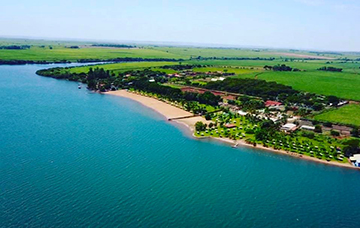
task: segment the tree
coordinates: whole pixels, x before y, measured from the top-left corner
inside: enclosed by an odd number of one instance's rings
[[[340,102],[340,99],[335,96],[331,96],[333,95],[329,96],[328,97],[328,103],[330,103],[335,106]]]
[[[322,133],[322,129],[321,125],[315,125],[315,130],[313,130],[317,133]]]
[[[211,115],[208,113],[206,113],[205,118],[207,120],[211,120]]]
[[[345,156],[349,157],[356,153],[357,152],[359,148],[360,140],[358,139],[351,139],[347,141],[343,144],[345,145],[343,150],[345,155]]]
[[[354,137],[359,137],[359,128],[358,127],[354,127],[351,132],[351,135]]]
[[[206,128],[206,124],[202,123],[204,122],[199,121],[197,123],[196,121],[195,127],[196,131],[204,131]]]
[[[319,111],[323,109],[323,107],[324,109],[323,104],[316,102],[315,104],[314,102],[313,108],[315,111]]]

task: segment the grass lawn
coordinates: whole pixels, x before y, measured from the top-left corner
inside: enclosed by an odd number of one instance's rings
[[[360,126],[360,105],[350,104],[352,105],[347,105],[343,107],[320,114],[315,116],[314,119],[317,120],[324,121],[328,121],[336,123],[351,124],[355,125]]]

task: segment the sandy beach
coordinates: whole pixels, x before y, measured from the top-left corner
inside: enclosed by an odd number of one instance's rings
[[[152,109],[162,115],[167,119],[192,116],[193,114],[180,108],[176,107],[172,105],[158,100],[154,98],[144,96],[124,90],[118,90],[116,91],[110,91],[105,94],[108,94],[128,98],[138,102],[147,107]],[[207,124],[211,122],[200,116],[196,116],[194,117],[174,120],[172,121],[185,125],[193,131],[194,131],[194,127],[196,122],[201,121]]]
[[[118,96],[128,98],[138,102],[145,106],[154,110],[168,119],[175,118],[183,117],[192,116],[193,114],[180,108],[174,106],[170,104],[163,102],[151,97],[144,96],[124,90],[119,90],[117,91],[111,91],[104,93],[106,94]],[[205,138],[209,138],[217,140],[229,144],[233,146],[245,146],[255,148],[266,151],[285,155],[316,162],[324,164],[333,165],[341,167],[356,169],[360,170],[360,168],[354,166],[349,163],[341,163],[334,161],[328,161],[308,156],[282,150],[276,150],[272,148],[265,147],[261,145],[257,145],[256,147],[245,142],[245,140],[233,140],[225,138],[202,137]],[[195,116],[195,117],[173,120],[173,121],[184,125],[188,127],[191,131],[193,135],[195,128],[195,124],[198,120],[208,124],[211,122],[200,116]],[[195,137],[201,140],[202,138]]]

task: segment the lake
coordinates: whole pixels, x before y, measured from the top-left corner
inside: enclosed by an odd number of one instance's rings
[[[360,193],[360,171],[321,164],[250,148],[234,148],[214,141],[193,139],[179,127],[167,121],[154,111],[128,99],[99,94],[77,88],[77,83],[36,76],[36,70],[52,66],[46,65],[26,65],[22,66],[0,66],[0,227],[359,227],[360,205],[357,200]]]

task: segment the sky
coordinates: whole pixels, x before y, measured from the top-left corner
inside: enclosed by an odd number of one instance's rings
[[[3,1],[1,5],[0,22],[0,37],[26,37],[56,39],[74,39],[116,41],[131,41],[144,42],[149,41],[242,46],[303,49],[312,50],[351,51],[360,51],[360,28],[357,24],[360,20],[360,0],[178,0],[174,1],[166,0],[95,0],[64,0],[60,1],[38,0],[18,0],[14,1]]]

